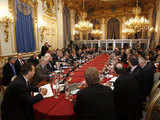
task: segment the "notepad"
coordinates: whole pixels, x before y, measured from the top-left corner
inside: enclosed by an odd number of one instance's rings
[[[77,89],[72,91],[71,92],[72,95],[78,94],[76,93],[81,89]]]
[[[53,95],[52,88],[51,90],[51,85],[50,84],[46,84],[46,85],[39,87],[42,88],[46,88],[47,90],[47,94],[44,96],[42,97],[46,98],[54,96]],[[40,93],[37,92],[33,94],[35,95],[34,96]]]

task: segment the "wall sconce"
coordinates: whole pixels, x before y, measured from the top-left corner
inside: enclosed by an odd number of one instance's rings
[[[47,29],[47,27],[45,26],[40,26],[39,29],[41,38],[41,42],[45,41],[44,40],[44,34]]]
[[[4,32],[6,36],[5,41],[6,42],[8,42],[9,34],[9,24],[13,23],[13,17],[9,16],[2,16],[4,17],[0,17],[0,25],[1,23],[4,27]]]

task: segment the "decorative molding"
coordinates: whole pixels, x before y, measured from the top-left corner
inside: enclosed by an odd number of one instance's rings
[[[44,13],[43,18],[44,20],[50,23],[56,23],[57,22],[56,17],[57,16],[49,16],[45,14]]]
[[[8,0],[8,5],[9,9],[8,7],[9,11],[13,17],[13,36],[14,46],[13,53],[17,52],[16,38],[15,25],[16,19],[15,6],[15,0]]]

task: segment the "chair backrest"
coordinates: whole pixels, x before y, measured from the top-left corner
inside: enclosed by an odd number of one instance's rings
[[[160,90],[153,98],[149,104],[147,108],[145,119],[146,120],[150,120],[153,109],[156,105],[156,103],[157,105],[160,99]]]
[[[0,86],[0,91],[3,96],[5,92],[5,90],[6,88],[4,86]]]
[[[150,97],[152,98],[156,92],[157,89],[160,84],[160,79],[159,81],[155,83],[151,91]]]
[[[13,82],[17,76],[18,75],[14,75],[11,79],[11,82]]]

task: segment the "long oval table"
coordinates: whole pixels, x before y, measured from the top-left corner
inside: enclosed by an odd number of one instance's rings
[[[52,120],[56,119],[61,120],[69,120],[74,119],[74,116],[73,103],[68,100],[65,99],[65,94],[63,93],[58,96],[58,99],[53,98],[55,97],[46,98],[40,101],[33,106],[35,113],[35,119],[38,120]],[[86,63],[81,67],[77,70],[73,72],[75,73],[71,76],[70,77],[72,78],[70,82],[70,84],[74,83],[78,83],[84,81],[84,72],[87,68],[91,67],[95,67],[99,70],[97,71],[102,71],[109,57],[107,54],[102,54],[100,55]],[[105,78],[104,82],[108,81]]]

